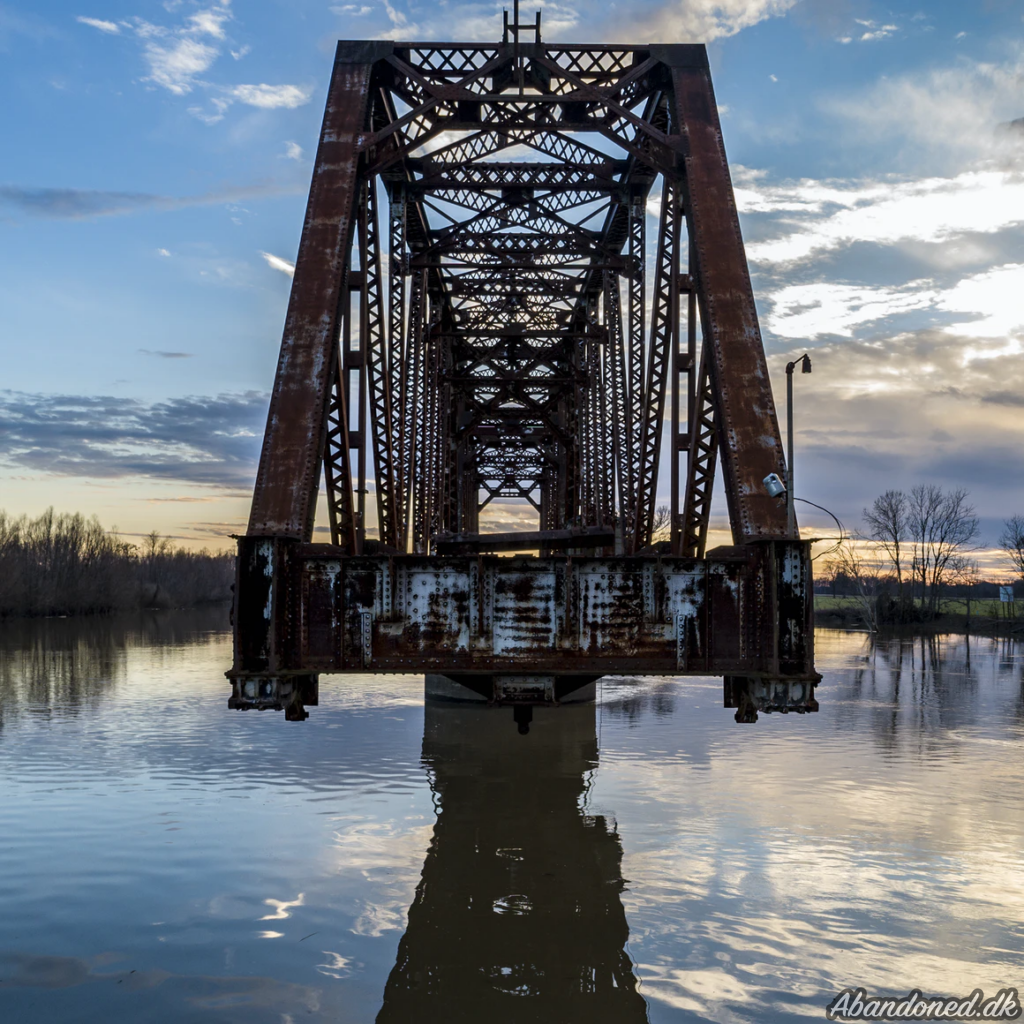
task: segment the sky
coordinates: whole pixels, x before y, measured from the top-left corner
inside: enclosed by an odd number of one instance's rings
[[[503,5],[452,0],[333,2],[329,0],[0,0],[0,347],[0,507],[17,516],[54,508],[91,514],[130,537],[156,529],[190,546],[226,547],[245,524],[335,43],[342,38],[497,40]],[[993,546],[1006,516],[1024,512],[1024,121],[1024,52],[1024,7],[1019,0],[880,2],[873,0],[568,0],[523,6],[526,17],[542,5],[546,40],[571,42],[707,42],[777,404],[784,417],[784,363],[809,350],[815,370],[796,379],[797,491],[858,527],[863,507],[885,489],[924,483],[968,488],[982,521],[981,543]],[[727,525],[721,495],[715,523]]]

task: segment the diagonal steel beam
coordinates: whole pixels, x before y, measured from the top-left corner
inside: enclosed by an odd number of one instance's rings
[[[695,258],[701,324],[711,361],[710,375],[715,387],[720,452],[731,524],[735,543],[788,536],[786,512],[767,492],[762,480],[770,473],[784,474],[783,450],[738,217],[707,60],[671,67],[675,115],[688,140],[689,150],[685,159],[688,227]]]
[[[681,556],[703,558],[705,554],[718,449],[718,429],[715,413],[715,392],[710,373],[709,351],[706,345],[702,350],[696,388],[696,405],[690,431],[688,467],[682,521]]]
[[[339,314],[343,299],[347,302],[347,266],[355,223],[358,172],[357,141],[365,127],[372,63],[346,63],[339,59],[334,66],[293,280],[248,527],[249,536],[276,536],[311,540],[331,384],[336,358]]]

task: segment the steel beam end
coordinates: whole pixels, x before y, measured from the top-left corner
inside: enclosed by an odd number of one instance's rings
[[[757,721],[759,712],[769,713],[773,712],[802,714],[816,712],[820,709],[813,692],[821,676],[802,679],[772,678],[757,678],[738,676],[725,676],[723,682],[723,707],[736,709],[735,720],[739,723],[752,723]]]
[[[305,705],[318,706],[318,675],[314,674],[276,676],[270,675],[248,676],[239,675],[231,678],[232,693],[228,701],[228,708],[235,710],[285,710],[285,719],[291,721],[302,721],[309,717]]]

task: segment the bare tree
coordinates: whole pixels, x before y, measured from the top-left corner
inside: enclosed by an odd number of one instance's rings
[[[912,542],[912,566],[915,578],[920,582],[922,603],[926,605],[932,614],[937,612],[940,588],[948,572],[951,558],[963,554],[978,533],[979,521],[974,508],[967,500],[969,492],[962,487],[946,492],[933,485],[918,485],[912,489],[908,500],[910,537]]]
[[[899,605],[902,609],[904,598],[903,588],[904,581],[906,549],[909,539],[909,504],[907,494],[898,490],[889,490],[875,499],[870,509],[864,509],[864,518],[870,530],[870,536],[881,544],[891,563],[897,584]]]
[[[931,564],[929,541],[935,530],[935,523],[942,500],[942,491],[938,486],[921,484],[912,488],[908,500],[908,524],[912,545],[911,564],[912,578],[919,584],[922,605],[926,604],[928,580],[930,576]]]
[[[871,593],[871,586],[877,576],[878,567],[865,553],[863,545],[858,545],[849,538],[845,538],[840,543],[832,563],[841,574],[849,579],[854,584],[858,601],[865,623],[871,632],[877,631],[877,603]]]
[[[951,584],[966,587],[966,621],[969,628],[971,617],[971,603],[975,585],[980,581],[980,572],[978,562],[962,554],[955,554],[950,558],[947,568],[947,581]]]
[[[833,598],[836,597],[838,582],[842,574],[840,563],[834,558],[830,558],[825,564],[818,577],[816,582],[821,585],[827,586],[831,589]]]
[[[234,555],[178,550],[157,533],[146,536],[142,551],[105,530],[95,518],[87,519],[79,514],[57,514],[51,507],[36,519],[10,517],[0,509],[0,618],[10,615],[44,615],[104,612],[159,603],[170,608],[229,598]]]
[[[151,560],[168,553],[172,548],[171,541],[167,538],[161,536],[155,529],[144,536],[142,546],[142,557]]]
[[[974,506],[967,501],[969,493],[965,488],[957,488],[944,494],[935,523],[935,531],[930,542],[932,567],[931,574],[931,601],[933,612],[937,607],[938,597],[954,559],[965,559],[965,554],[979,533],[979,521]]]
[[[671,511],[670,506],[663,505],[656,508],[653,519],[652,530],[652,541],[655,542],[669,539],[671,531]]]
[[[1011,561],[1015,574],[1024,580],[1024,515],[1015,515],[1004,522],[1004,531],[999,542]]]

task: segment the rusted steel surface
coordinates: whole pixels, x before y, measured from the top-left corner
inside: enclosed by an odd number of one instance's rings
[[[811,585],[807,543],[782,541],[722,549],[705,560],[652,556],[600,558],[583,556],[517,557],[347,556],[329,545],[307,545],[253,538],[243,542],[242,568],[253,603],[238,605],[250,637],[261,634],[266,641],[237,648],[234,675],[241,679],[337,672],[527,673],[594,676],[606,673],[727,674],[803,686],[802,697],[810,701],[815,680],[809,622]]]
[[[715,393],[720,451],[734,543],[787,535],[786,510],[766,493],[762,480],[770,473],[783,473],[785,468],[781,439],[715,99],[708,68],[689,66],[672,68],[675,107],[687,140],[686,181],[689,232],[696,259],[697,290],[705,342],[711,354],[711,377]]]
[[[455,535],[436,538],[435,548],[438,554],[465,554],[483,551],[529,551],[539,549],[572,549],[614,546],[616,537],[613,530],[608,527],[591,527],[582,529],[568,530],[520,531],[504,533],[475,534],[464,537]]]
[[[610,673],[717,673],[726,677],[724,699],[743,721],[766,709],[814,710],[810,568],[806,547],[788,535],[785,510],[762,484],[769,472],[785,477],[783,453],[705,50],[701,45],[544,45],[537,20],[496,44],[347,42],[338,47],[289,306],[247,536],[239,543],[232,706],[286,708],[289,717],[303,718],[321,672],[427,672],[459,680],[498,701],[559,700],[571,683]],[[735,547],[704,554],[716,460],[721,456]],[[491,502],[510,499],[532,506],[537,527],[525,534],[486,537],[480,515]],[[670,541],[653,535],[664,427],[671,435]],[[332,544],[310,545],[321,468],[325,477]],[[662,208],[654,239],[646,239],[647,202],[660,193]],[[538,554],[504,559],[485,552],[527,548]],[[656,253],[648,282],[647,241]]]
[[[346,265],[354,223],[357,188],[358,141],[363,131],[372,64],[337,62],[334,68],[297,259],[248,528],[249,535],[278,536],[309,540],[312,534],[327,409],[337,343],[337,314],[345,285]]]

